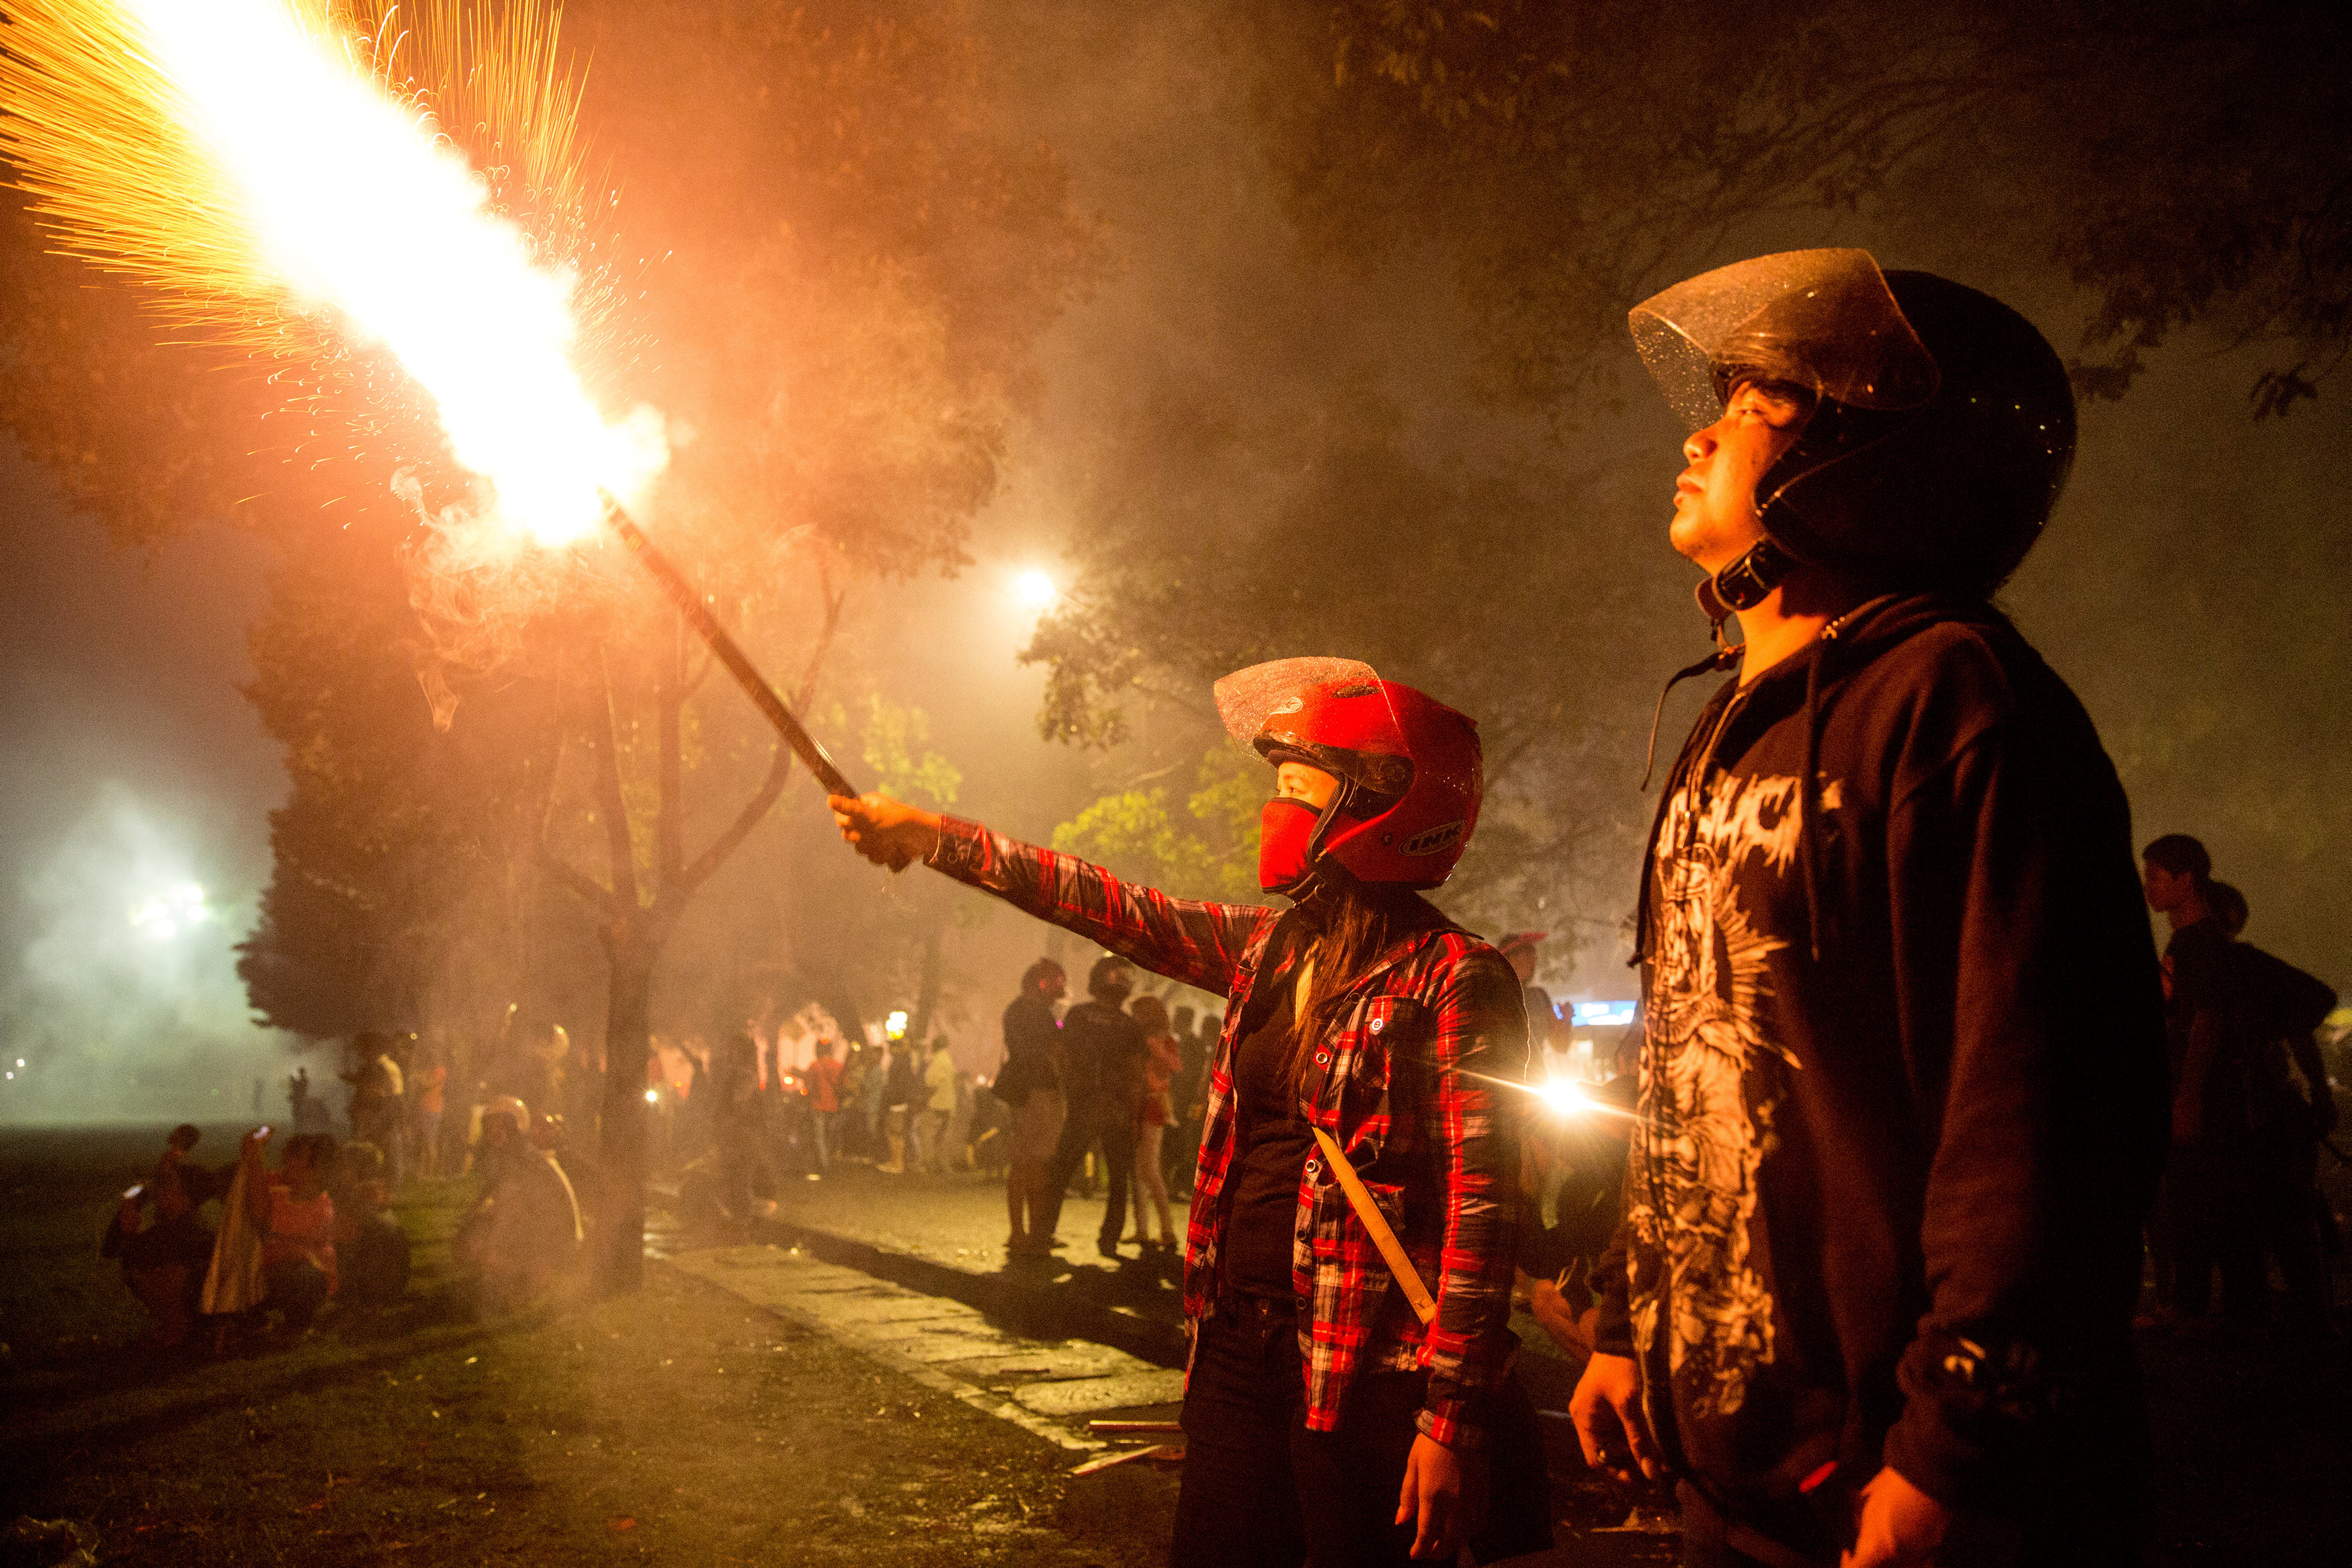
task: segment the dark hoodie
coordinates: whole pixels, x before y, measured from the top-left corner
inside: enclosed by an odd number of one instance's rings
[[[1600,1348],[1640,1359],[1649,1419],[1672,1468],[1718,1511],[1806,1554],[1829,1559],[1851,1538],[1852,1492],[1885,1463],[1948,1506],[2044,1521],[2075,1510],[2077,1531],[2129,1527],[2141,1439],[2128,1323],[2138,1277],[2140,1227],[2163,1155],[2167,1090],[2158,978],[2120,786],[2082,706],[2002,616],[1981,604],[1893,596],[1866,603],[1745,689],[1728,683],[1704,711],[1667,783],[1645,867],[1641,925],[1647,1040],[1620,1237],[1602,1311]]]

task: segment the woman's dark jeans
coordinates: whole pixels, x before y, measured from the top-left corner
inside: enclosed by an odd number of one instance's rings
[[[1182,1411],[1186,1451],[1171,1556],[1172,1568],[1336,1568],[1409,1563],[1414,1526],[1391,1523],[1425,1389],[1425,1372],[1360,1372],[1351,1383],[1339,1431],[1307,1431],[1295,1311],[1291,1304],[1243,1296],[1226,1300],[1201,1326]]]

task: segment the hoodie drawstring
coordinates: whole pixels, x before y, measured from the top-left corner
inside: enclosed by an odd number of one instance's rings
[[[1714,671],[1726,670],[1737,663],[1743,652],[1741,644],[1727,644],[1718,647],[1704,658],[1682,669],[1671,676],[1661,692],[1655,706],[1645,755],[1645,767],[1639,789],[1646,792],[1654,772],[1657,736],[1662,721],[1664,706],[1674,688],[1683,681]]]
[[[1722,644],[1704,658],[1672,674],[1661,692],[1655,706],[1640,789],[1647,790],[1654,772],[1656,741],[1665,701],[1679,683],[1712,671],[1727,670],[1738,663],[1743,650],[1737,644]],[[1634,915],[1633,951],[1628,967],[1639,967],[1646,955],[1655,836],[1664,818],[1667,802],[1663,797],[1651,828],[1652,850],[1644,857]],[[1719,621],[1714,628],[1719,642],[1721,626]]]

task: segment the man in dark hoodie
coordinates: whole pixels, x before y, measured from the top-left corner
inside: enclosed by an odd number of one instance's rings
[[[2145,1535],[2145,1436],[2129,1333],[2144,1219],[2166,1144],[2165,1056],[2156,958],[2138,896],[2124,793],[2080,704],[1988,600],[2033,543],[2071,462],[2074,413],[2063,367],[2031,325],[1985,295],[1849,250],[1769,256],[1691,279],[1633,313],[1642,355],[1691,428],[1670,538],[1708,576],[1699,600],[1717,625],[1738,613],[1747,640],[1684,672],[1738,668],[1706,706],[1666,782],[1645,865],[1639,928],[1646,1033],[1620,1238],[1605,1265],[1598,1346],[1572,1404],[1589,1459],[1677,1478],[1690,1564],[2129,1563]]]

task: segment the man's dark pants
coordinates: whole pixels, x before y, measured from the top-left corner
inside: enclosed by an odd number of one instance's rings
[[[1100,1139],[1108,1176],[1105,1214],[1099,1239],[1106,1248],[1116,1246],[1125,1223],[1135,1148],[1134,1120],[1097,1097],[1073,1103],[1066,1111],[1057,1145],[1045,1171],[1045,1207],[1038,1222],[1043,1235],[1055,1235],[1067,1185],[1082,1163],[1089,1147]]]
[[[2254,1196],[2251,1180],[2253,1147],[2246,1134],[2209,1137],[2193,1145],[2174,1145],[2164,1177],[2175,1224],[2176,1275],[2172,1304],[2184,1316],[2202,1316],[2211,1309],[2213,1276],[2218,1267],[2221,1279],[2221,1309],[2225,1317],[2241,1322],[2260,1322],[2266,1314],[2268,1291],[2259,1224],[2252,1210]]]

